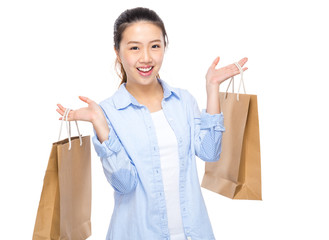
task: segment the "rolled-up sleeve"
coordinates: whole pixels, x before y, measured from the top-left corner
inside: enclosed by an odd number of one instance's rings
[[[214,128],[215,131],[221,131],[221,132],[225,131],[224,124],[224,119],[222,111],[220,114],[216,114],[210,115],[212,114],[207,113],[205,109],[203,109],[201,115],[201,123],[200,128],[203,129]]]
[[[102,143],[99,142],[96,132],[94,131],[95,134],[93,138],[93,142],[95,150],[97,154],[100,158],[105,158],[109,157],[114,154],[119,152],[120,151],[122,147],[117,137],[117,136],[111,128],[109,134],[109,135],[107,140]]]
[[[224,118],[223,113],[217,114],[208,114],[204,108],[201,113],[195,100],[192,96],[193,106],[194,136],[195,142],[194,140],[195,148],[195,154],[201,159],[205,161],[211,162],[218,161],[220,157],[221,149],[222,135],[225,130],[224,125]]]
[[[94,129],[95,134],[92,139],[95,150],[98,156],[100,157],[105,175],[108,181],[112,186],[114,190],[122,194],[126,194],[129,193],[135,189],[138,181],[138,177],[137,172],[135,165],[127,153],[111,124],[109,120],[106,115],[110,130],[109,134],[108,139],[101,144]]]

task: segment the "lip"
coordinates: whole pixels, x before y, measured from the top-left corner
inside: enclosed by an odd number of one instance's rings
[[[154,67],[150,65],[145,65],[147,66],[140,66],[136,68],[145,68]]]
[[[145,76],[150,76],[152,74],[154,67],[155,66],[145,66],[141,67],[138,68],[147,68],[152,67],[152,69],[150,71],[146,72],[139,71],[137,68],[137,72],[138,71],[140,75]]]

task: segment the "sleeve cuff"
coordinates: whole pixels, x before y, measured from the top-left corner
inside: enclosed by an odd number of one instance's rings
[[[94,134],[93,138],[92,138],[95,150],[98,156],[102,158],[104,157],[108,157],[115,153],[119,152],[121,149],[121,144],[115,132],[110,128],[109,136],[107,140],[102,143],[99,141],[96,133],[94,129],[95,136]]]
[[[208,114],[204,108],[201,113],[201,124],[200,128],[203,129],[213,128],[213,126],[216,131],[225,131],[224,124],[224,117],[222,112],[219,114]]]

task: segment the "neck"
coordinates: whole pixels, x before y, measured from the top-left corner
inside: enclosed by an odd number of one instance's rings
[[[131,83],[128,81],[126,84],[126,88],[132,96],[134,96],[135,99],[140,102],[144,102],[146,99],[150,99],[159,98],[159,96],[163,97],[163,90],[161,85],[158,81],[157,79],[151,83],[147,85],[143,85]]]

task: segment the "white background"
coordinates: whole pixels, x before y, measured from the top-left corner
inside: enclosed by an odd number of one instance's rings
[[[328,172],[328,84],[328,9],[324,1],[283,0],[269,1],[252,0],[198,1],[69,1],[13,1],[0,2],[0,102],[1,106],[0,217],[0,239],[31,239],[46,167],[52,143],[57,141],[60,124],[56,110],[56,103],[75,109],[86,105],[77,98],[81,94],[98,102],[112,95],[118,86],[119,80],[114,71],[113,26],[115,20],[124,9],[140,6],[148,7],[156,11],[164,21],[170,42],[160,74],[163,79],[173,86],[187,89],[197,98],[200,108],[206,107],[205,73],[216,56],[222,57],[219,66],[230,64],[246,56],[250,59],[246,65],[250,68],[244,74],[247,93],[258,94],[262,166],[263,201],[246,201],[232,200],[206,190],[202,189],[216,239],[329,239],[328,226],[329,219]],[[93,200],[92,205],[92,235],[89,239],[105,239],[113,207],[113,190],[106,180],[99,160],[92,147]],[[79,122],[83,135],[92,135],[92,128],[89,123]],[[204,170],[204,161],[198,160],[199,179],[201,183]]]

